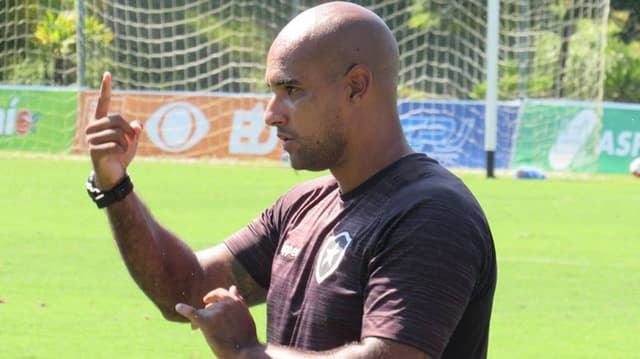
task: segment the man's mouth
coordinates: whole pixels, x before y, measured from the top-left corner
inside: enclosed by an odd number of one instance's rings
[[[283,149],[288,152],[292,151],[292,146],[294,142],[294,138],[291,136],[287,134],[283,133],[278,133],[278,138],[282,141]]]
[[[292,137],[290,135],[282,133],[278,133],[277,135],[279,139],[283,142],[287,142],[292,140]]]

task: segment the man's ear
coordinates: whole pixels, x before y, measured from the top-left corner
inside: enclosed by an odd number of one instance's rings
[[[372,73],[367,66],[360,64],[356,64],[346,73],[347,84],[349,88],[349,95],[351,102],[359,102],[367,95],[370,90],[373,79]]]

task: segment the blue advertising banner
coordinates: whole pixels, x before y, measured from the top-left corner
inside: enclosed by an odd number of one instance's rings
[[[446,167],[486,168],[486,154],[484,146],[485,128],[485,104],[478,101],[400,101],[398,107],[403,131],[409,143],[415,151],[422,152],[437,160]],[[495,154],[495,168],[508,168],[511,160],[513,140],[517,122],[519,106],[519,102],[511,102],[499,105],[498,110],[497,148]]]

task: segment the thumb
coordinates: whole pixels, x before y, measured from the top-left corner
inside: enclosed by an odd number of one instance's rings
[[[238,289],[235,285],[232,285],[229,290],[233,297],[234,295],[235,299],[240,299],[238,300],[244,301],[244,299],[240,293]]]
[[[137,120],[133,120],[130,125],[133,129],[137,137],[142,131],[143,129],[143,126],[141,122]]]
[[[143,127],[142,123],[136,120],[132,121],[130,125],[134,132],[134,136],[132,137],[131,138],[128,134],[127,136],[127,140],[129,144],[132,149],[131,151],[134,153],[137,151],[138,143],[142,133]]]
[[[191,328],[194,330],[199,329],[199,325],[197,323],[198,318],[196,309],[186,304],[180,303],[179,303],[175,306],[175,310],[189,320],[190,320],[191,324]]]
[[[178,303],[175,307],[176,312],[177,312],[186,318],[194,324],[198,324],[197,323],[199,319],[197,313],[197,309],[187,304],[182,303]]]

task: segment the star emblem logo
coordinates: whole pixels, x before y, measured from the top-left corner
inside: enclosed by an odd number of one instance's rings
[[[318,283],[321,283],[336,270],[342,260],[347,249],[352,241],[352,239],[348,232],[342,232],[338,234],[327,238],[323,244],[316,264],[315,276]]]

